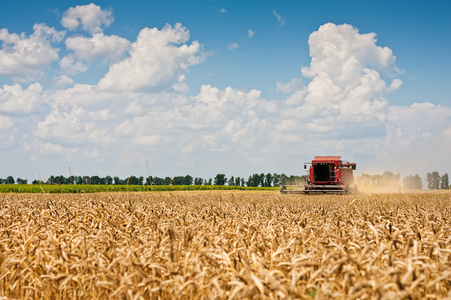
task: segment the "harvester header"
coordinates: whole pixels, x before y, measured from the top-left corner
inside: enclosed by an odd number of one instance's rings
[[[311,163],[304,163],[304,169],[307,169],[307,165],[310,164],[306,178],[306,183],[304,187],[297,185],[283,185],[280,192],[286,194],[288,193],[293,194],[345,194],[355,192],[356,188],[354,184],[353,170],[356,170],[356,164],[341,160],[341,156],[316,156]]]

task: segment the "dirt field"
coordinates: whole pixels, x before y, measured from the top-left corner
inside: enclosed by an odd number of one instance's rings
[[[59,299],[78,298],[121,299],[227,299],[257,298],[338,299],[428,299],[451,298],[451,193],[391,193],[331,196],[281,195],[277,192],[206,192],[140,193],[113,193],[66,195],[30,194],[0,194],[0,299]]]

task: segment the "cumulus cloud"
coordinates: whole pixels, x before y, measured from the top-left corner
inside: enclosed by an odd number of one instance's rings
[[[109,22],[98,23],[75,17],[76,13],[70,9],[65,17],[68,29],[84,28],[92,33],[91,37],[74,36],[66,39],[66,47],[70,52],[60,60],[61,73],[53,78],[53,88],[44,89],[39,82],[29,85],[4,85],[0,90],[0,137],[12,145],[27,144],[25,151],[62,157],[81,156],[85,159],[118,161],[119,165],[128,167],[127,162],[140,165],[147,158],[167,173],[168,157],[175,171],[180,171],[175,166],[184,166],[186,170],[210,169],[215,172],[222,168],[228,173],[232,161],[249,169],[248,173],[289,168],[300,167],[305,157],[321,154],[339,153],[349,159],[354,155],[384,156],[391,152],[416,154],[418,150],[429,151],[451,145],[451,109],[431,103],[418,103],[408,106],[395,106],[389,102],[387,95],[402,86],[394,54],[389,48],[378,46],[375,33],[362,34],[350,25],[325,24],[309,36],[311,62],[300,70],[303,77],[275,83],[281,100],[265,99],[258,89],[240,90],[231,87],[221,88],[205,83],[195,95],[187,95],[189,68],[204,61],[205,55],[199,42],[189,43],[189,31],[179,23],[174,26],[166,25],[163,29],[143,28],[133,44],[117,36],[105,36],[101,31]],[[88,70],[88,64],[98,59],[107,59],[111,64],[109,70],[97,84],[81,84],[69,77]],[[49,45],[60,38],[41,34]],[[33,38],[23,35],[18,37],[23,40]],[[3,29],[3,36],[12,37]]]
[[[76,58],[80,60],[84,60],[89,62],[97,59],[117,61],[123,58],[124,53],[129,51],[131,43],[127,40],[118,36],[113,35],[111,36],[106,36],[102,33],[97,33],[90,37],[77,36],[68,38],[65,40],[66,48],[73,51]]]
[[[247,34],[248,38],[252,38],[254,35],[254,31],[250,29],[248,29],[248,36]]]
[[[35,135],[40,138],[46,140],[58,141],[73,145],[77,145],[86,141],[87,134],[94,129],[95,125],[94,121],[89,119],[87,114],[84,108],[72,105],[57,105],[50,114],[46,116],[44,120],[38,123]]]
[[[40,107],[43,102],[42,93],[43,88],[39,83],[35,83],[30,85],[25,90],[20,84],[10,85],[4,85],[3,88],[0,88],[0,113],[16,115],[22,115],[32,113],[36,113]]]
[[[375,33],[360,34],[357,29],[348,24],[338,25],[328,23],[323,25],[316,31],[311,34],[309,38],[310,55],[312,58],[310,66],[302,69],[304,76],[309,77],[314,77],[321,73],[330,77],[337,76],[337,81],[346,83],[361,76],[365,67],[389,74],[399,75],[399,71],[395,64],[396,58],[393,54],[392,50],[387,47],[381,47],[376,45],[377,40]]]
[[[201,45],[195,40],[191,45],[184,44],[189,40],[189,31],[178,22],[174,27],[167,25],[161,30],[154,28],[144,28],[139,34],[136,42],[132,44],[129,57],[122,61],[112,65],[111,66],[108,73],[99,81],[98,86],[101,90],[132,91],[154,87],[163,86],[179,81],[181,75],[188,71],[188,67],[198,64],[204,60],[204,56],[202,53]]]
[[[84,30],[92,34],[102,32],[104,27],[109,27],[112,22],[114,21],[111,10],[102,10],[101,7],[91,3],[91,4],[73,7],[64,13],[61,23],[64,27],[72,31],[76,30],[80,27]]]
[[[401,87],[402,80],[394,77],[402,74],[396,65],[396,58],[390,48],[377,46],[376,33],[360,34],[356,28],[346,24],[338,25],[329,23],[322,26],[310,35],[309,41],[311,61],[309,66],[302,67],[302,75],[311,80],[305,87],[300,79],[295,78],[287,83],[277,82],[277,91],[288,95],[285,101],[288,109],[281,109],[281,113],[274,119],[276,129],[271,131],[272,143],[266,148],[267,152],[274,150],[291,149],[291,154],[300,153],[297,147],[303,148],[302,155],[328,154],[329,152],[368,157],[375,157],[375,161],[386,163],[384,168],[392,167],[399,170],[406,170],[405,166],[412,161],[418,162],[410,169],[427,168],[427,162],[423,158],[426,153],[436,153],[441,159],[451,143],[448,138],[451,109],[430,103],[416,103],[409,106],[396,106],[387,101],[387,94]]]
[[[75,60],[74,55],[70,54],[61,59],[59,62],[60,67],[63,72],[69,75],[73,75],[87,71],[89,68],[89,66],[81,62]]]
[[[284,94],[292,93],[293,92],[303,88],[304,87],[303,82],[301,78],[294,78],[289,82],[287,83],[277,82],[277,91]]]
[[[87,84],[75,84],[74,86],[66,89],[50,90],[46,91],[45,96],[45,101],[52,106],[56,106],[60,104],[71,104],[80,106],[85,107],[96,105],[103,102],[107,104],[113,104],[120,99],[126,98],[127,100],[130,95],[124,94],[111,93],[97,90],[96,86]]]
[[[381,72],[383,75],[400,74],[395,62],[396,58],[389,48],[377,46],[374,33],[360,34],[357,29],[347,24],[339,25],[329,23],[322,26],[310,35],[309,41],[311,61],[310,66],[301,68],[303,75],[312,78],[306,90],[299,94],[304,97],[303,111],[315,114],[320,118],[328,118],[328,122],[348,123],[373,122],[381,122],[385,120],[388,106],[388,102],[385,98],[385,94],[400,87],[402,81],[396,78],[388,85],[381,77]],[[279,90],[286,90],[297,82],[285,84],[278,84]],[[292,98],[291,103],[302,103],[298,96],[295,102]]]
[[[34,32],[28,36],[23,33],[19,34],[9,33],[7,29],[0,29],[0,74],[13,75],[27,75],[27,73],[33,73],[40,72],[44,69],[50,66],[52,62],[59,59],[59,48],[53,48],[52,43],[61,41],[65,34],[64,32],[60,32],[44,24],[35,24],[33,27]]]
[[[37,128],[34,135],[42,141],[54,144],[62,145],[65,147],[78,147],[92,143],[96,145],[110,145],[117,140],[108,133],[108,125],[103,124],[102,122],[108,121],[108,111],[103,110],[91,112],[84,108],[76,105],[62,103],[54,105],[52,111],[41,121],[37,124]]]
[[[73,79],[66,75],[60,75],[52,78],[53,83],[56,88],[63,88],[68,86],[73,85],[74,82]]]
[[[77,154],[78,150],[78,148],[64,147],[62,145],[54,143],[47,143],[49,142],[45,143],[39,144],[39,147],[40,153],[45,154],[57,155],[62,156],[68,156]]]

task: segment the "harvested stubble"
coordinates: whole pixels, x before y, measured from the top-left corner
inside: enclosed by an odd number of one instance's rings
[[[123,299],[224,298],[274,298],[323,299],[327,298],[364,299],[402,299],[445,298],[451,296],[451,217],[450,194],[393,194],[345,196],[321,196],[283,195],[267,192],[133,193],[70,195],[0,194],[0,297],[15,298],[64,299],[71,298]]]

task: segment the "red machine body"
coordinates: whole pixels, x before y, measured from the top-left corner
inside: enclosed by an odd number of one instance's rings
[[[300,186],[292,186],[286,185],[282,187],[281,192],[284,193],[293,193],[312,194],[316,193],[335,194],[344,194],[353,192],[357,189],[353,186],[354,181],[353,172],[356,168],[356,164],[343,161],[340,156],[316,156],[312,161],[308,171],[308,175],[306,177],[306,183],[303,189],[292,189]],[[303,165],[306,170],[307,167],[307,163]]]

